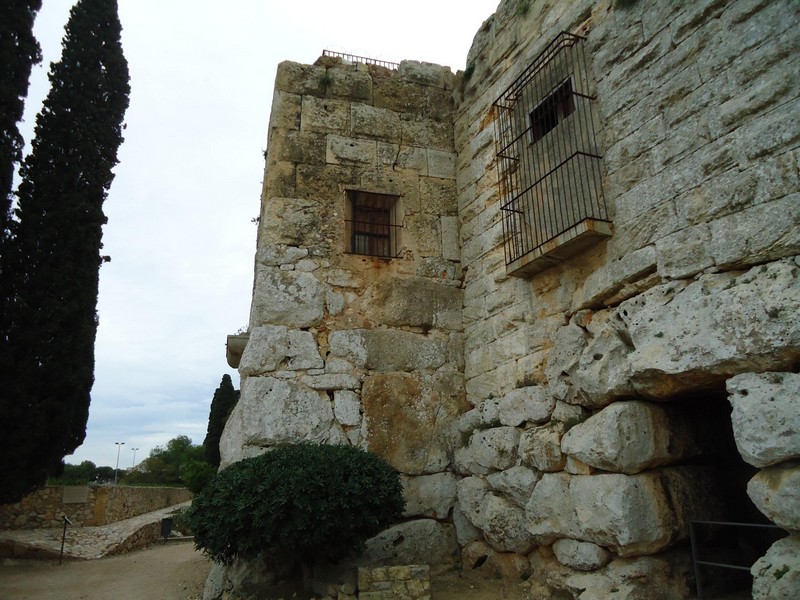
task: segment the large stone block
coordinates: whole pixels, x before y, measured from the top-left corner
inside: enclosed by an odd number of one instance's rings
[[[473,432],[467,445],[457,450],[454,461],[456,469],[462,473],[486,474],[495,471],[507,469],[513,466],[517,459],[517,451],[520,435],[520,430],[513,427],[498,427]]]
[[[734,434],[738,450],[746,462],[758,467],[764,467],[794,458],[800,458],[800,411],[798,407],[800,396],[800,375],[795,373],[747,373],[731,378],[727,383],[729,399],[733,409],[731,416]]]
[[[793,461],[776,466],[769,467],[760,471],[748,482],[747,491],[749,496],[757,508],[772,521],[782,527],[800,533],[800,477],[800,463]]]
[[[243,380],[240,398],[227,422],[220,446],[223,466],[235,461],[258,453],[264,448],[305,442],[320,443],[345,443],[346,439],[340,425],[335,422],[330,399],[324,391],[313,390],[293,380],[287,380],[270,377],[249,377]]]
[[[548,420],[555,406],[556,400],[550,394],[546,386],[526,386],[510,391],[500,400],[498,408],[498,417],[501,424],[515,427],[527,422],[532,423],[542,423]]]
[[[753,600],[787,600],[800,598],[800,537],[791,536],[777,541],[770,548],[765,556],[756,561],[750,570],[753,577],[752,596]]]
[[[486,481],[494,491],[502,494],[523,508],[529,499],[534,487],[541,478],[542,474],[540,472],[521,466],[515,466],[506,470],[490,474],[486,477]]]
[[[399,330],[379,329],[362,330],[366,352],[366,358],[364,366],[369,369],[381,372],[426,370],[439,368],[444,364],[447,357],[446,347],[447,340]]]
[[[374,322],[392,326],[407,326],[431,329],[436,328],[455,330],[461,330],[461,315],[462,293],[460,289],[440,284],[425,278],[415,278],[403,279],[391,277],[386,277],[379,280],[367,290],[362,309]]]
[[[453,525],[439,523],[431,519],[419,519],[396,525],[367,540],[365,552],[357,559],[359,565],[401,565],[418,564],[441,565],[451,564],[457,560],[458,548]]]
[[[438,519],[446,519],[456,500],[456,476],[450,473],[438,473],[434,474],[412,477],[402,477],[406,505],[404,516],[419,516],[432,517]]]
[[[321,357],[314,336],[309,331],[292,330],[282,326],[267,325],[253,329],[240,362],[239,371],[242,376],[263,375],[276,370],[291,370],[318,369],[324,367],[324,362]]]
[[[521,462],[540,471],[547,472],[561,471],[565,466],[566,458],[561,449],[562,437],[565,431],[564,423],[554,421],[545,425],[524,430],[520,437],[519,454]]]
[[[553,550],[559,562],[564,565],[580,571],[592,571],[604,566],[612,560],[613,556],[606,548],[589,542],[584,542],[568,539],[560,539],[553,544]]]
[[[388,373],[369,376],[364,381],[361,394],[363,406],[367,449],[381,456],[401,472],[410,475],[428,474],[443,471],[449,463],[447,437],[448,427],[460,414],[468,409],[464,396],[463,387],[446,375],[416,375],[401,373]]]
[[[593,543],[607,547],[623,557],[656,553],[687,537],[689,520],[712,517],[715,481],[710,472],[701,468],[681,467],[670,468],[633,475],[610,474],[575,476],[562,473],[546,473],[536,486],[526,507],[529,531],[539,543],[551,543],[560,537]]]
[[[269,324],[300,328],[312,327],[319,324],[323,318],[325,297],[323,286],[312,273],[293,271],[284,271],[273,267],[257,266],[252,308],[251,325],[256,327]]]
[[[562,452],[598,469],[629,474],[633,474],[649,468],[682,461],[699,454],[700,449],[693,439],[693,428],[688,420],[672,414],[664,407],[640,401],[615,402],[582,423],[576,425],[564,435],[561,445]]]
[[[548,383],[552,394],[558,399],[593,407],[603,406],[618,398],[636,396],[665,399],[689,390],[717,385],[735,373],[756,370],[790,370],[800,351],[800,268],[793,258],[751,268],[743,274],[729,273],[705,275],[690,283],[677,281],[657,286],[609,311],[597,311],[584,329],[573,322],[557,331],[547,367]]]
[[[470,523],[480,531],[495,550],[527,554],[533,546],[532,537],[525,527],[525,512],[523,508],[498,495],[491,493],[486,481],[478,477],[468,477],[459,481],[457,485],[459,506]]]

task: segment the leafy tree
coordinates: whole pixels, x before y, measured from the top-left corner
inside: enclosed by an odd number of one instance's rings
[[[58,477],[49,479],[48,483],[56,485],[84,485],[90,483],[104,483],[113,480],[114,468],[107,466],[97,467],[94,462],[86,460],[77,465],[73,465],[68,463],[64,465],[63,473]]]
[[[239,390],[234,390],[230,375],[225,374],[222,378],[220,385],[215,392],[211,403],[207,433],[203,443],[206,461],[214,466],[219,466],[220,458],[219,443],[226,423],[239,398]]]
[[[34,20],[42,4],[42,0],[1,0],[0,5],[0,13],[3,17],[0,21],[0,198],[2,202],[0,209],[0,231],[4,240],[6,238],[12,202],[12,193],[13,175],[17,164],[21,161],[24,142],[17,125],[22,120],[24,109],[24,100],[27,95],[30,75],[33,65],[41,62],[41,50],[33,34]]]
[[[181,479],[189,490],[196,494],[200,492],[216,474],[217,468],[206,461],[191,461],[182,468],[181,473]]]
[[[0,503],[15,501],[61,470],[61,458],[79,446],[84,438],[94,374],[94,346],[97,324],[96,311],[102,228],[106,220],[101,208],[113,178],[130,88],[127,64],[122,51],[116,0],[79,0],[71,11],[62,46],[62,59],[49,70],[51,89],[38,116],[32,150],[20,169],[17,220],[10,223],[12,236],[2,254],[3,293],[7,302],[2,321],[3,395],[0,399],[0,414],[12,426],[0,436]]]
[[[367,539],[400,518],[405,507],[398,473],[379,457],[350,445],[305,445],[278,448],[259,456],[236,462],[217,474],[194,500],[188,518],[198,549],[202,549],[215,561],[228,564],[238,557],[252,559],[263,553],[275,559],[290,559],[307,567],[317,560],[335,561],[351,553],[361,552]]]
[[[203,462],[204,448],[200,445],[193,445],[191,440],[188,436],[182,435],[168,441],[166,446],[158,446],[151,450],[149,456],[140,463],[136,469],[123,476],[123,484],[185,485],[186,483],[182,476],[185,468],[193,462]]]

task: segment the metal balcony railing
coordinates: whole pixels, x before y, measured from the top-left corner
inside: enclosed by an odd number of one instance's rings
[[[581,37],[563,31],[535,58],[494,103],[497,163],[499,174],[506,265],[513,271],[537,259],[564,258],[565,247],[587,235],[610,235],[610,222],[602,188],[601,156],[596,139],[592,103],[596,97],[590,93],[591,81]]]

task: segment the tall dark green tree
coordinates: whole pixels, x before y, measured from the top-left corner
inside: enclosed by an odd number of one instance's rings
[[[16,500],[44,482],[48,474],[58,474],[63,456],[72,453],[84,440],[94,373],[94,347],[97,324],[96,311],[102,230],[106,219],[101,208],[112,182],[130,89],[127,63],[121,48],[121,31],[116,0],[79,0],[71,11],[63,40],[61,62],[52,64],[49,75],[51,89],[38,116],[32,150],[21,167],[17,209],[8,251],[3,253],[3,270],[12,289],[4,291],[10,298],[3,324],[4,343],[8,344],[10,365],[4,365],[0,411],[5,425],[0,436],[0,503]]]
[[[227,373],[222,378],[220,386],[215,392],[211,403],[207,433],[203,443],[206,461],[214,466],[218,467],[220,463],[219,443],[226,423],[229,416],[239,399],[239,391],[234,389],[231,378]]]
[[[13,176],[17,164],[21,161],[24,141],[18,129],[18,124],[22,119],[32,66],[42,61],[40,48],[33,34],[33,26],[36,15],[41,7],[42,0],[0,0],[0,89],[0,199],[3,203],[0,207],[0,230],[5,240],[11,215]]]

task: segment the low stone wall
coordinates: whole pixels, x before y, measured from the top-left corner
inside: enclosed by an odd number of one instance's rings
[[[17,503],[0,506],[0,529],[33,529],[55,527],[62,525],[64,515],[76,526],[87,526],[104,525],[191,500],[193,495],[186,488],[154,488],[113,486],[47,486],[27,496]]]
[[[407,566],[363,568],[358,569],[358,600],[430,600],[431,596],[430,583],[430,569],[428,565],[411,565]],[[340,599],[343,594],[339,594]]]

